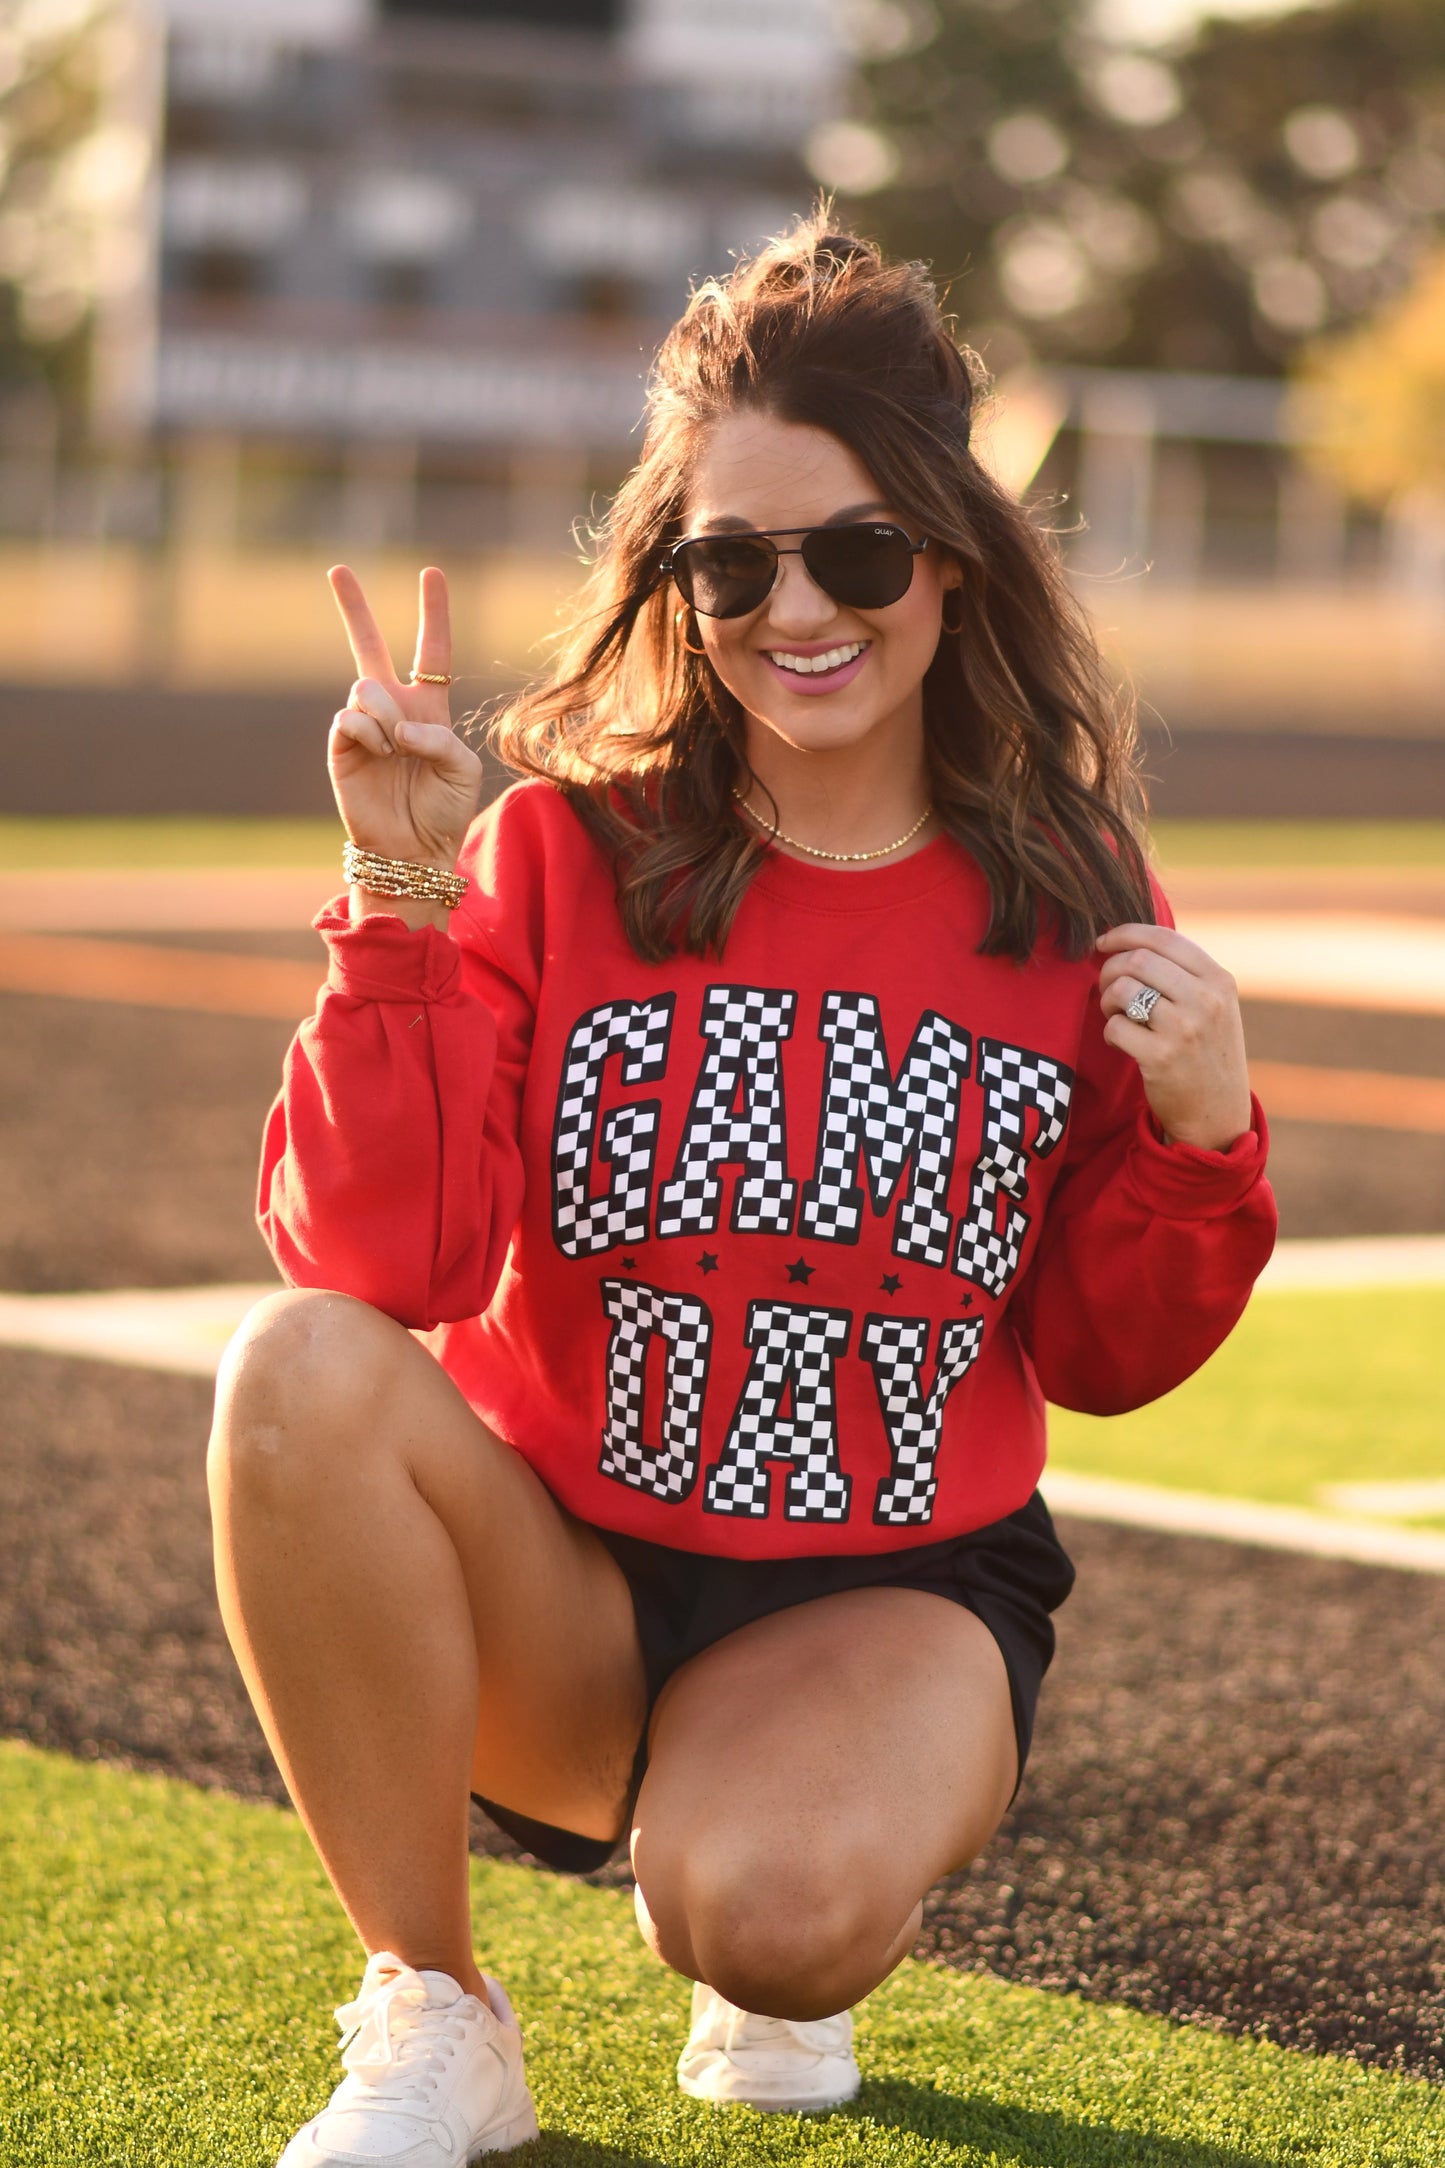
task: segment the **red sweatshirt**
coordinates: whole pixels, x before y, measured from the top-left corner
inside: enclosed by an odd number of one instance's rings
[[[265,1139],[260,1221],[286,1278],[355,1295],[419,1330],[482,1418],[580,1518],[679,1549],[757,1558],[901,1549],[986,1525],[1026,1502],[1045,1462],[1044,1400],[1101,1414],[1125,1410],[1168,1392],[1208,1357],[1234,1325],[1274,1241],[1263,1117],[1225,1153],[1160,1142],[1133,1062],[1103,1041],[1095,960],[1065,961],[1042,943],[1026,965],[976,952],[988,920],[987,886],[971,856],[947,838],[882,869],[836,872],[773,853],[744,897],[722,960],[639,961],[623,937],[607,860],[551,785],[517,785],[475,823],[461,860],[474,885],[445,933],[380,915],[350,926],[343,897],[316,920],[330,946],[329,984],[293,1043]]]

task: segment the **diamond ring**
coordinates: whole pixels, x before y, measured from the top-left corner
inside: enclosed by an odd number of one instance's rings
[[[1143,1025],[1150,1024],[1153,1010],[1161,998],[1160,990],[1144,984],[1126,1007],[1124,1014],[1130,1020]]]

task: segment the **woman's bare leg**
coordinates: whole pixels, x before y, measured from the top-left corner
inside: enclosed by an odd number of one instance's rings
[[[596,1535],[567,1516],[520,1457],[486,1430],[430,1354],[389,1317],[341,1295],[296,1291],[267,1299],[253,1312],[223,1364],[208,1464],[221,1614],[264,1730],[296,1806],[365,1949],[445,1971],[479,1993],[467,1903],[468,1790],[475,1789],[530,1816],[603,1838],[619,1828],[647,1699],[627,1583]]]
[[[874,1588],[820,1598],[759,1620],[712,1646],[674,1675],[656,1706],[648,1771],[634,1813],[633,1848],[644,1934],[662,1959],[746,2010],[800,2020],[831,2015],[864,1998],[906,1954],[918,1931],[923,1896],[939,1878],[972,1860],[998,1826],[1016,1784],[1017,1753],[1006,1670],[997,1643],[976,1616],[947,1599],[918,1591]]]

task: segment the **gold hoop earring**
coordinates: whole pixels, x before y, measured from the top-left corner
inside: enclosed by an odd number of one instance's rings
[[[951,588],[945,591],[941,612],[941,628],[944,633],[951,636],[958,636],[963,631],[964,613],[961,594],[957,588]],[[951,596],[956,597],[958,601],[957,621],[950,623],[947,608],[948,602]]]
[[[697,656],[706,657],[706,649],[702,646],[694,647],[686,638],[685,618],[687,613],[682,608],[675,613],[675,624],[679,631],[680,642],[686,651]]]

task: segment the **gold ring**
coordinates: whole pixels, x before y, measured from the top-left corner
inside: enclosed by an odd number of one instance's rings
[[[409,682],[414,684],[421,683],[431,684],[449,687],[453,681],[452,675],[446,674],[421,672],[414,669],[411,674]]]

